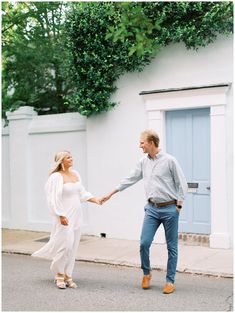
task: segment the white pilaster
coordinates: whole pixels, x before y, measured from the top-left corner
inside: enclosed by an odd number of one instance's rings
[[[28,106],[24,106],[26,107],[21,107],[17,110],[13,112],[7,112],[7,118],[9,121],[9,155],[10,173],[11,205],[11,224],[20,226],[18,228],[24,228],[27,224],[28,217],[28,213],[29,181],[29,168],[28,133],[28,127],[31,120],[33,116],[37,115],[33,108]]]
[[[148,103],[146,104],[146,108],[148,119],[148,125],[149,129],[153,129],[158,133],[160,140],[160,146],[161,148],[165,148],[165,121],[164,123],[165,117],[165,111],[159,110],[153,110],[149,109]]]
[[[160,140],[160,147],[165,148],[165,129],[164,125],[165,113],[164,111],[156,110],[150,110],[147,101],[146,105],[146,109],[148,116],[148,127],[149,129],[153,129],[158,133]],[[154,241],[155,243],[159,243],[163,244],[166,242],[164,229],[162,225],[161,224],[158,230]]]
[[[223,105],[211,107],[211,156],[212,154],[211,163],[211,207],[213,210],[211,216],[211,225],[210,246],[213,248],[230,248],[230,239],[228,231],[228,215],[227,208],[228,208],[226,192],[226,149],[225,140],[226,136],[225,131],[225,106]]]

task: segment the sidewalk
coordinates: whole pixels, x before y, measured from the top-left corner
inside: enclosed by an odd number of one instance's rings
[[[140,267],[139,252],[139,241],[103,238],[83,235],[81,241],[77,255],[77,260],[84,261],[129,266]],[[211,275],[221,277],[233,277],[233,250],[219,249],[214,249],[202,246],[194,246],[179,244],[179,254],[177,270],[179,272],[198,274]],[[48,239],[50,233],[42,232],[2,229],[2,251],[6,253],[14,253],[31,255],[35,251],[42,247]],[[153,269],[166,270],[167,258],[167,249],[165,244],[153,244],[151,248],[151,264]]]

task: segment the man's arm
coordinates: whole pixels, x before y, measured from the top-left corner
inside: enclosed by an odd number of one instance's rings
[[[137,164],[135,169],[131,171],[130,175],[123,179],[119,185],[109,193],[100,199],[102,205],[105,201],[106,201],[110,199],[114,194],[127,188],[131,186],[137,182],[143,177],[142,172],[142,160],[140,160]]]
[[[184,199],[187,192],[188,187],[187,186],[187,182],[183,172],[179,164],[175,158],[173,161],[172,159],[172,166],[171,166],[173,178],[175,183],[178,190],[178,192],[177,205],[178,205],[182,206],[183,204]]]
[[[119,192],[119,190],[115,189],[113,190],[109,193],[101,198],[100,200],[101,204],[102,204],[111,198],[115,193]]]

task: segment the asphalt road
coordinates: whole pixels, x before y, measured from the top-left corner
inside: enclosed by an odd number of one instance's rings
[[[57,289],[53,282],[53,278],[49,268],[50,261],[33,258],[29,256],[8,254],[2,254],[2,311],[233,311],[232,302],[233,280],[228,278],[203,277],[203,276],[187,274],[177,274],[176,281],[176,292],[170,295],[166,295],[162,294],[162,290],[165,280],[165,272],[153,271],[152,287],[148,290],[142,290],[140,284],[142,277],[142,273],[140,269],[90,263],[76,262],[74,273],[74,279],[79,286],[77,289],[71,289],[61,290]]]

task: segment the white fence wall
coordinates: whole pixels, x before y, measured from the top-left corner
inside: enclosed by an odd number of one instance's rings
[[[53,164],[54,155],[59,151],[66,150],[71,151],[74,158],[74,167],[79,170],[85,186],[87,182],[86,155],[86,119],[77,113],[73,113],[43,116],[37,116],[32,107],[22,107],[16,111],[8,114],[9,126],[3,133],[3,196],[3,227],[21,229],[43,230],[48,231],[51,227],[51,218],[48,211],[44,190],[44,186],[48,176],[48,170]],[[85,211],[85,218],[88,219],[87,214]],[[11,135],[7,136],[8,131],[8,129]]]
[[[10,181],[10,177],[9,172],[10,174],[9,153],[9,129],[10,128],[6,127],[2,129],[2,219],[3,225],[9,221],[10,221],[11,217],[11,196]]]

